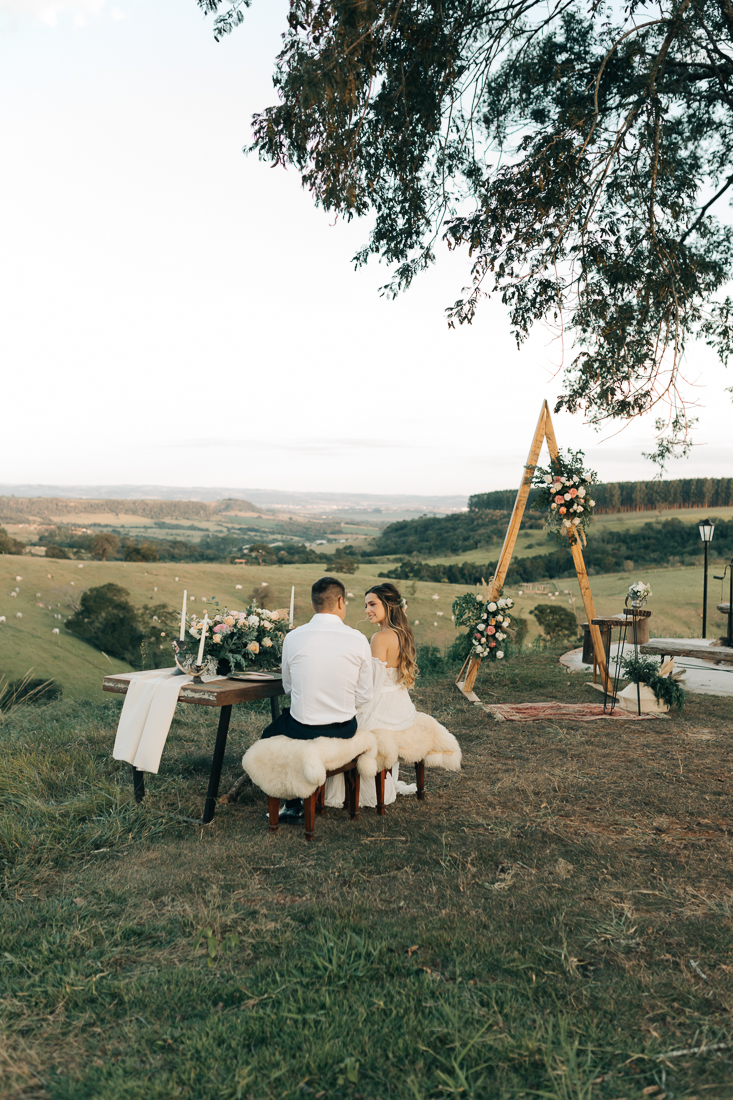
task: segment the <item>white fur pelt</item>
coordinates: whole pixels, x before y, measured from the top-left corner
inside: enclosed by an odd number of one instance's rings
[[[447,729],[428,714],[416,712],[414,722],[407,729],[399,731],[384,729],[376,729],[372,731],[376,739],[378,748],[377,759],[377,770],[393,767],[398,761],[405,763],[414,763],[423,760],[428,767],[441,767],[454,771],[460,770],[462,755],[457,739]]]
[[[359,730],[350,739],[321,737],[310,740],[299,740],[279,735],[258,741],[247,750],[242,761],[243,768],[255,784],[269,796],[283,799],[308,797],[326,781],[326,772],[340,767],[358,756],[357,767],[362,779],[373,779],[377,772],[377,743],[373,734],[365,730]]]

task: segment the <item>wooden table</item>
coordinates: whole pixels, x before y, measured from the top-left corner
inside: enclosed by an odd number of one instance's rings
[[[220,713],[209,778],[208,790],[200,823],[208,824],[214,817],[232,709],[232,705],[270,698],[273,721],[280,715],[279,699],[284,693],[281,677],[266,681],[245,681],[222,678],[199,685],[188,682],[181,688],[178,701],[203,706],[220,708]],[[106,676],[102,686],[104,691],[123,695],[127,693],[131,681],[118,676]],[[132,766],[133,785],[136,801],[141,802],[145,795],[144,773]]]

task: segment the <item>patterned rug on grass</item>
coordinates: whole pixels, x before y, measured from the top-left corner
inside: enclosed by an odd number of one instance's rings
[[[519,704],[483,704],[486,710],[498,721],[530,721],[547,720],[570,721],[592,721],[605,718],[614,720],[633,721],[648,719],[657,719],[665,716],[657,713],[644,713],[640,715],[628,712],[617,705],[613,711],[608,710],[604,711],[602,704],[562,704],[549,702]]]

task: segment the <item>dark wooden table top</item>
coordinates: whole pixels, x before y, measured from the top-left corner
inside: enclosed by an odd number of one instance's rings
[[[285,694],[282,682],[282,678],[278,676],[272,680],[245,681],[223,678],[196,685],[189,681],[180,689],[179,701],[206,706],[219,707],[279,696]],[[120,676],[105,676],[102,685],[104,691],[126,695],[130,685],[130,681]]]

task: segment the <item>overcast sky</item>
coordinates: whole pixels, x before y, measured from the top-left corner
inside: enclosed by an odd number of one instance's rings
[[[439,264],[396,303],[378,297],[389,272],[376,263],[356,273],[349,259],[366,238],[366,224],[343,225],[314,208],[295,173],[267,167],[240,150],[250,139],[250,115],[273,102],[271,73],[287,6],[284,0],[255,0],[242,29],[217,45],[194,0],[0,0],[0,258],[2,397],[2,483],[217,485],[248,485],[265,489],[460,494],[517,485],[542,401],[557,396],[562,349],[541,331],[518,353],[501,304],[486,303],[472,327],[450,332],[443,315],[468,279],[467,256],[439,251]],[[732,476],[730,377],[706,348],[689,355],[686,372],[702,408],[693,458],[673,464],[668,476]],[[651,477],[655,470],[640,455],[651,447],[651,425],[636,425],[606,442],[575,418],[559,416],[555,424],[560,446],[581,447],[605,480]]]

